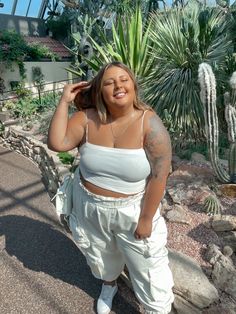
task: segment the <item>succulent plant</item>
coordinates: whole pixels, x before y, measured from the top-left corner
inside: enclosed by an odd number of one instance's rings
[[[216,214],[221,214],[221,211],[222,207],[220,202],[217,197],[213,195],[210,195],[205,199],[204,204],[204,208],[209,216],[218,215]]]
[[[229,158],[228,162],[229,166],[229,171],[227,172],[220,162],[219,157],[219,150],[218,146],[219,138],[219,132],[217,111],[216,104],[216,83],[215,76],[210,65],[206,63],[201,63],[199,67],[198,74],[199,81],[201,90],[200,94],[201,100],[204,106],[204,113],[206,133],[207,140],[208,144],[211,163],[214,170],[219,180],[224,183],[232,183],[236,184],[236,72],[234,72],[230,80],[231,93],[228,92],[224,94],[225,113],[225,117],[227,122],[228,128],[228,138],[230,145]]]

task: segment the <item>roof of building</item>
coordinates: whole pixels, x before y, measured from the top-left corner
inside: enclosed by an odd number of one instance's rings
[[[25,36],[25,41],[28,43],[39,43],[48,47],[50,50],[51,51],[58,55],[61,59],[67,59],[72,57],[72,56],[70,52],[61,42],[54,39],[48,36],[48,37],[29,36]]]

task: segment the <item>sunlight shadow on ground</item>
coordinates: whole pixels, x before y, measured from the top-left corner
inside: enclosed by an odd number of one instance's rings
[[[0,217],[0,236],[5,236],[5,249],[9,256],[14,256],[22,263],[24,267],[37,272],[43,272],[51,276],[64,282],[78,287],[96,300],[98,296],[100,287],[100,281],[96,280],[91,274],[84,257],[73,242],[64,234],[55,229],[51,225],[23,216],[9,215]],[[114,311],[116,306],[120,309],[114,313],[138,313],[136,301],[126,301],[120,293],[116,296],[116,302],[114,302]],[[50,295],[45,296],[45,293],[40,286],[36,285],[43,298],[50,299]],[[26,275],[20,279],[25,281],[32,280]],[[99,289],[93,289],[95,284]],[[6,263],[12,263],[6,260]],[[121,306],[124,309],[120,310]]]

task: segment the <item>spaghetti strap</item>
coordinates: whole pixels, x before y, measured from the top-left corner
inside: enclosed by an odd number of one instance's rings
[[[86,122],[85,134],[86,142],[88,142],[88,122],[87,109],[85,110]]]
[[[145,110],[143,113],[141,123],[141,147],[143,147],[143,143],[144,137],[143,133],[144,129],[144,119],[145,115],[148,110]]]

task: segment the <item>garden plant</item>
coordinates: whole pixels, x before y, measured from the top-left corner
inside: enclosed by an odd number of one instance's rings
[[[224,83],[228,74],[234,67],[230,61],[234,52],[233,33],[233,27],[235,23],[230,13],[219,6],[215,7],[210,7],[200,4],[196,1],[190,1],[182,8],[175,7],[163,10],[156,10],[146,16],[138,5],[133,11],[131,8],[113,20],[111,37],[104,29],[100,31],[100,43],[88,34],[89,39],[94,51],[93,57],[84,60],[95,73],[103,64],[113,60],[122,61],[130,67],[138,77],[142,90],[142,95],[145,101],[153,107],[164,121],[166,112],[170,115],[174,143],[178,141],[183,145],[205,141],[204,120],[204,109],[199,96],[200,92],[198,81],[198,67],[201,62],[206,62],[215,67],[220,88],[225,88]],[[72,70],[74,74],[80,75],[80,69],[75,66]]]
[[[216,93],[216,83],[214,74],[210,65],[203,63],[199,67],[199,81],[201,88],[201,99],[203,103],[205,108],[204,113],[206,128],[206,132],[207,140],[209,148],[210,158],[213,168],[219,180],[224,183],[236,183],[236,101],[236,84],[235,80],[236,76],[236,72],[234,72],[232,76],[230,81],[231,89],[231,93],[225,93],[225,116],[228,126],[228,138],[230,143],[228,163],[229,163],[229,172],[226,171],[222,165],[219,159],[218,147],[219,135],[219,129],[217,111],[216,104],[217,100]]]

